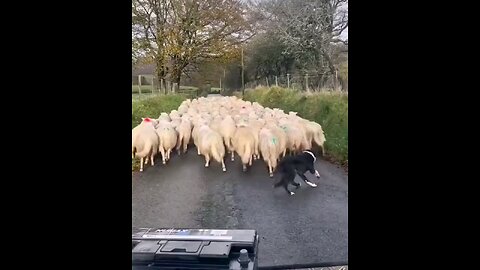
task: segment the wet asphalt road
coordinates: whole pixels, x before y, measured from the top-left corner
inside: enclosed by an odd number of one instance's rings
[[[348,176],[342,168],[318,158],[315,166],[322,176],[318,179],[308,173],[306,177],[318,184],[318,188],[311,188],[301,181],[302,185],[297,191],[290,185],[291,190],[297,193],[290,197],[283,188],[273,189],[274,178],[269,178],[264,161],[256,160],[246,173],[242,172],[238,156],[234,162],[226,160],[227,172],[222,172],[220,164],[212,161],[209,168],[204,168],[204,158],[196,155],[196,150],[193,146],[184,157],[173,154],[168,164],[163,166],[159,155],[154,167],[146,166],[143,173],[136,172],[132,173],[132,226],[143,227],[256,229],[260,235],[259,262],[260,266],[272,265],[347,261],[348,253]],[[298,176],[296,182],[301,180]]]

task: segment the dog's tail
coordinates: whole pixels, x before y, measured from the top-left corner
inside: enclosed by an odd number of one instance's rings
[[[293,165],[292,166],[288,160],[289,159],[284,159],[278,164],[277,169],[277,171],[279,174],[281,178],[280,179],[277,183],[275,183],[273,187],[276,188],[280,186],[284,185],[284,183],[289,181],[289,178],[293,176],[293,180],[295,176],[295,169]]]
[[[281,173],[283,173],[287,172],[287,161],[285,158],[283,159],[278,163],[277,167],[277,171]]]

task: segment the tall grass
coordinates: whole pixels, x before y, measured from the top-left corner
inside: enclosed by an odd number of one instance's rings
[[[332,159],[348,166],[348,95],[336,92],[317,92],[303,93],[296,91],[283,88],[275,87],[268,88],[264,87],[246,91],[244,100],[255,101],[267,107],[283,109],[287,114],[290,111],[298,112],[297,116],[319,123],[322,127],[325,133],[326,140],[325,147],[328,156]]]
[[[132,128],[138,125],[142,121],[142,117],[158,118],[161,112],[169,112],[174,109],[178,109],[178,108],[182,101],[186,99],[185,95],[176,94],[178,95],[155,95],[151,97],[145,99],[137,100],[132,100]]]

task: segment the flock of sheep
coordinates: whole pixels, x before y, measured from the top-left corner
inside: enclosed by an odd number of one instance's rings
[[[224,159],[227,151],[234,162],[235,151],[242,161],[243,172],[252,165],[252,161],[262,158],[268,166],[269,174],[271,178],[279,160],[286,155],[287,149],[292,155],[311,148],[315,144],[319,146],[324,154],[325,137],[321,125],[315,122],[306,120],[298,116],[296,112],[284,113],[281,109],[264,107],[257,103],[243,100],[233,96],[227,97],[201,97],[197,99],[183,101],[177,110],[173,110],[169,113],[162,112],[158,119],[142,118],[142,122],[132,130],[132,158],[140,158],[140,171],[144,170],[144,166],[149,160],[154,167],[154,158],[160,151],[163,165],[170,159],[171,152],[175,149],[179,155],[186,152],[189,143],[192,138],[199,155],[203,155],[205,159],[205,167],[209,167],[210,160],[213,159],[222,164],[222,170],[227,171]]]

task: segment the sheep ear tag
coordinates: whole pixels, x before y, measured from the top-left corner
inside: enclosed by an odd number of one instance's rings
[[[152,121],[149,119],[151,118],[144,118],[143,121],[148,122]]]

